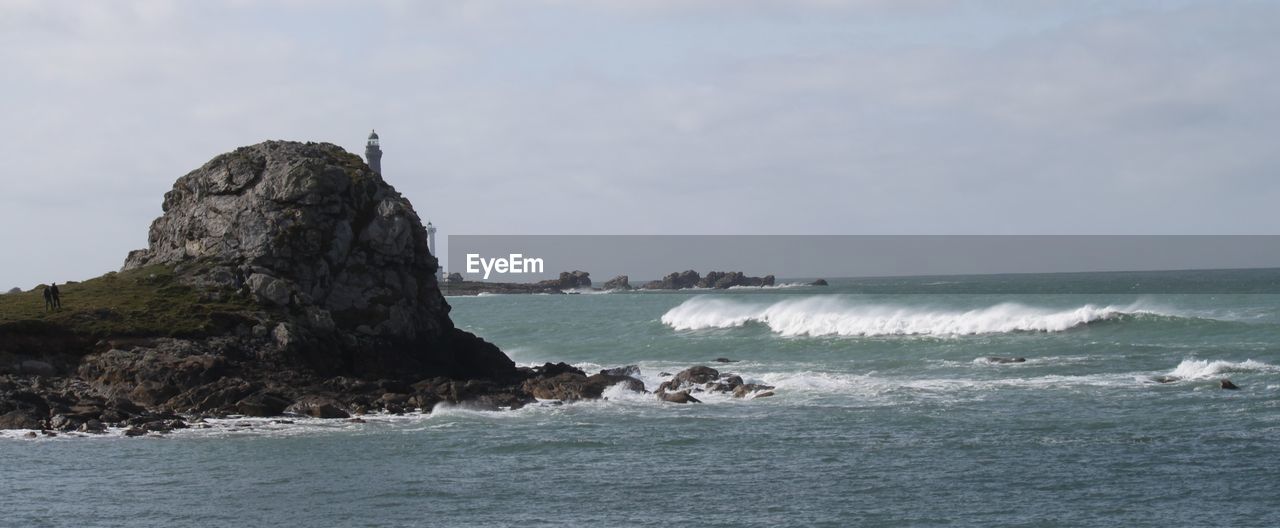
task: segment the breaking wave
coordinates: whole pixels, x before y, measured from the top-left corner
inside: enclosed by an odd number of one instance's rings
[[[785,336],[865,336],[920,335],[948,336],[1024,332],[1058,332],[1095,322],[1139,315],[1170,315],[1133,306],[1101,306],[1089,304],[1069,309],[1035,307],[1014,303],[1002,303],[987,307],[968,310],[865,304],[858,304],[846,298],[817,296],[763,304],[755,304],[714,297],[695,297],[671,309],[661,317],[661,322],[677,330],[692,330],[739,327],[751,323],[765,324],[775,333]]]
[[[1260,372],[1280,372],[1280,367],[1251,359],[1239,362],[1220,360],[1185,359],[1167,376],[1178,379],[1205,379],[1221,377],[1226,374],[1235,373]]]

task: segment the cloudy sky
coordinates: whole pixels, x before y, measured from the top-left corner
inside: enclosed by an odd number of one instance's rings
[[[617,0],[439,1],[98,1],[0,0],[0,153],[4,160],[0,197],[0,287],[87,278],[118,267],[129,250],[146,246],[146,231],[172,181],[220,152],[268,139],[328,141],[360,153],[370,127],[383,136],[385,176],[446,234],[1237,234],[1280,233],[1280,147],[1280,67],[1280,2],[1242,1]]]

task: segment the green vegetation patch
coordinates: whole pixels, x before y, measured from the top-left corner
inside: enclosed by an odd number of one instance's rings
[[[191,337],[223,333],[238,324],[255,320],[253,314],[256,308],[245,296],[225,291],[220,300],[211,300],[207,293],[181,283],[171,267],[160,265],[118,273],[113,272],[84,282],[59,285],[62,310],[46,311],[42,286],[26,292],[0,295],[0,334],[105,336]]]

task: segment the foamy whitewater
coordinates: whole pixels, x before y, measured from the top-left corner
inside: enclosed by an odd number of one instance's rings
[[[1158,312],[1142,309],[1135,304],[1124,307],[1086,305],[1067,309],[1044,308],[1006,302],[982,308],[965,310],[913,307],[863,303],[851,297],[824,295],[787,299],[767,304],[720,297],[694,297],[663,314],[661,321],[676,330],[738,327],[752,322],[761,323],[782,336],[808,335],[813,336],[837,335],[844,336],[925,335],[947,336],[1018,332],[1058,332],[1093,322],[1140,314],[1163,315]]]
[[[552,401],[497,413],[450,405],[403,415],[365,416],[365,421],[225,418],[167,435],[125,439],[120,430],[103,435],[27,439],[20,431],[0,432],[0,524],[18,526],[667,526],[674,523],[714,526],[1273,526],[1280,515],[1280,484],[1274,463],[1280,456],[1280,294],[1093,294],[1093,285],[1117,280],[1102,274],[1073,278],[1069,289],[1047,277],[1010,276],[993,279],[1013,293],[983,293],[964,278],[880,281],[834,280],[825,289],[794,278],[787,287],[588,295],[502,295],[448,298],[458,325],[494,341],[523,366],[564,361],[589,371],[634,364],[649,389],[689,366],[702,364],[775,388],[773,397],[738,400],[727,394],[697,394],[705,403],[681,406],[613,387],[601,401],[564,405]],[[1280,284],[1280,272],[1231,272],[1223,280]],[[920,294],[935,287],[958,293]],[[1219,388],[1229,378],[1240,390]]]

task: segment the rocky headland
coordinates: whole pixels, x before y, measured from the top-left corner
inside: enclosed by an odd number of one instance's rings
[[[162,214],[149,228],[149,248],[129,253],[121,271],[61,286],[64,310],[45,313],[38,289],[0,296],[0,429],[99,432],[109,426],[128,427],[127,435],[141,435],[184,427],[207,416],[257,416],[296,415],[339,419],[366,412],[430,411],[440,401],[491,409],[517,408],[542,399],[571,400],[600,397],[605,388],[620,384],[630,390],[645,391],[644,384],[627,369],[592,374],[563,364],[520,369],[493,344],[455,327],[435,275],[437,260],[428,250],[425,228],[410,204],[358,157],[330,144],[270,141],[222,154],[181,178],[164,197]],[[543,287],[561,289],[591,287],[586,272],[570,272]]]

